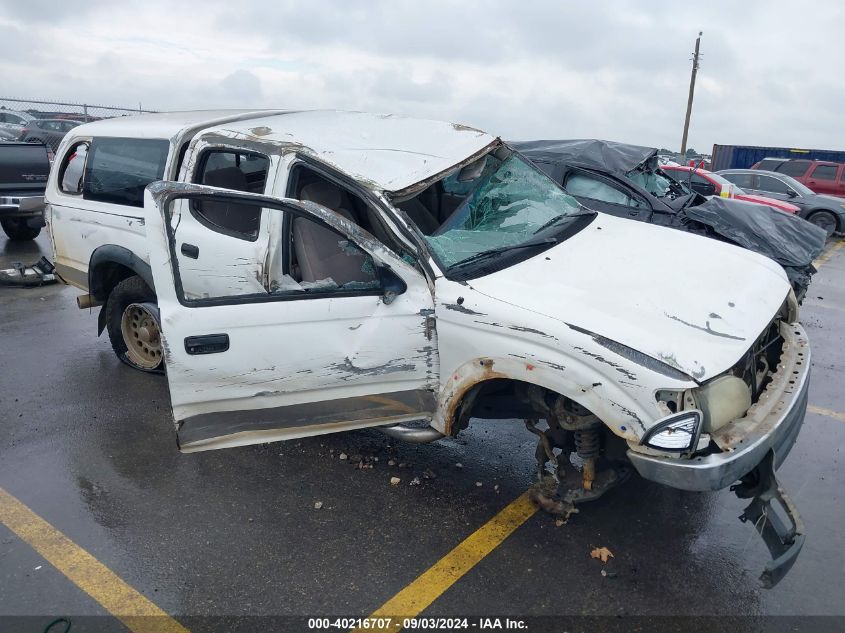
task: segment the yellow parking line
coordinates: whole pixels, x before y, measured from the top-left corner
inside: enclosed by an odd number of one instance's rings
[[[813,263],[813,264],[817,270],[819,268],[832,257],[835,252],[842,248],[845,244],[845,240],[839,240],[823,252]]]
[[[118,619],[129,629],[135,633],[189,633],[186,629],[138,592],[127,584],[113,572],[10,494],[0,487],[0,522],[10,529],[76,585],[87,593],[107,611]]]
[[[845,413],[843,413],[828,409],[814,406],[815,405],[808,405],[808,411],[815,414],[821,415],[835,419],[842,422],[845,422]]]
[[[506,507],[378,609],[369,617],[374,618],[391,617],[395,618],[414,617],[418,615],[498,546],[513,532],[538,511],[526,491]],[[393,626],[383,630],[398,631],[401,627],[401,619],[398,628],[394,619]],[[353,633],[375,630],[360,628]]]

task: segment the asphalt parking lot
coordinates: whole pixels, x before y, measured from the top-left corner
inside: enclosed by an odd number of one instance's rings
[[[761,616],[844,616],[845,538],[842,485],[845,481],[845,255],[842,241],[831,241],[801,312],[813,346],[812,404],[796,446],[778,476],[799,509],[807,528],[807,542],[791,573],[773,590],[760,589],[757,579],[768,554],[751,527],[736,520],[745,504],[730,493],[684,493],[635,478],[558,527],[552,517],[515,507],[529,517],[504,539],[485,531],[471,543],[478,560],[468,565],[449,553],[518,499],[532,482],[535,439],[517,420],[474,424],[458,438],[422,446],[400,444],[371,429],[272,445],[182,455],[176,449],[164,377],[136,372],[117,362],[105,337],[96,338],[96,313],[76,308],[74,288],[57,285],[31,289],[0,288],[0,488],[0,575],[0,631],[41,631],[54,617],[69,616],[76,631],[125,631],[127,625],[113,616],[119,578],[128,587],[126,609],[160,609],[159,630],[222,631],[307,630],[307,617],[364,617],[409,588],[434,598],[418,615],[530,618],[531,630],[553,630],[573,616],[668,615],[743,616],[719,621],[732,630],[759,630],[767,626]],[[23,247],[0,238],[0,268],[51,253],[45,236]],[[466,564],[462,577],[423,573],[447,556],[445,566]],[[589,556],[594,547],[607,547],[614,555],[606,565]],[[838,630],[845,618],[823,619],[825,630]],[[78,547],[70,555],[58,532]],[[18,531],[10,529],[8,516],[19,517]],[[373,468],[355,468],[362,459]]]

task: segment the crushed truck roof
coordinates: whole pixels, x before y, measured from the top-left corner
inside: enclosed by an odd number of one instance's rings
[[[226,123],[207,131],[239,135],[260,141],[291,145],[299,151],[310,154],[373,188],[390,192],[404,189],[442,172],[489,146],[496,138],[479,130],[458,124],[399,116],[345,111],[302,111]]]
[[[201,134],[215,134],[286,146],[314,157],[334,167],[371,188],[391,192],[400,191],[440,173],[480,152],[496,140],[493,136],[464,125],[385,114],[327,110],[299,111],[265,110],[208,110],[141,115],[99,121],[81,126],[73,134],[173,139],[190,128]]]

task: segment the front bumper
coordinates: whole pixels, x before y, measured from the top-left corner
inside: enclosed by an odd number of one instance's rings
[[[780,329],[784,342],[784,350],[778,367],[768,387],[744,417],[733,421],[715,433],[712,438],[723,452],[690,458],[666,457],[641,453],[629,448],[627,454],[632,464],[642,477],[678,489],[697,491],[719,490],[737,481],[763,461],[770,450],[774,455],[774,468],[779,467],[793,446],[802,425],[807,410],[810,370],[810,348],[807,336],[801,325],[781,323]]]

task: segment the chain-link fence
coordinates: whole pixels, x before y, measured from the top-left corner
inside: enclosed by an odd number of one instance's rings
[[[6,97],[0,96],[0,140],[10,140],[43,143],[54,152],[65,133],[73,127],[81,123],[107,118],[153,112],[142,108],[140,103],[137,108],[130,108],[80,103],[56,102]]]

